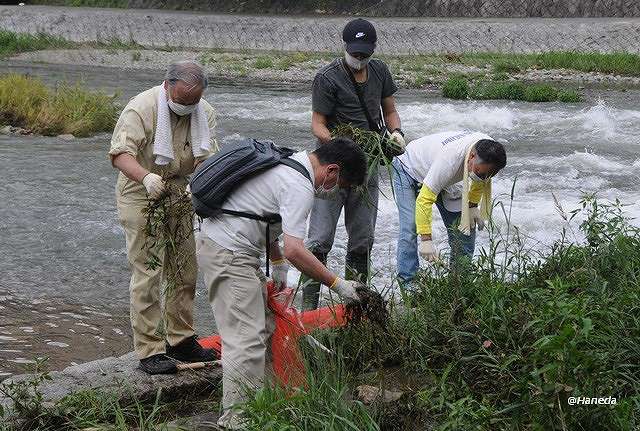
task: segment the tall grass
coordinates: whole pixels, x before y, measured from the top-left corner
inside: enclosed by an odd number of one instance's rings
[[[568,103],[575,103],[580,101],[580,96],[575,90],[561,90],[547,84],[526,84],[519,81],[482,81],[471,84],[464,78],[459,77],[449,78],[442,88],[443,97],[460,100],[468,99],[481,100],[509,100],[533,102],[551,102],[558,101]]]
[[[451,272],[439,267],[420,274],[419,291],[405,295],[404,312],[394,312],[385,333],[367,324],[316,334],[324,344],[333,345],[344,365],[334,377],[326,374],[324,364],[311,357],[312,375],[321,379],[311,381],[307,389],[290,397],[270,389],[258,393],[256,400],[245,407],[257,428],[270,423],[276,429],[324,429],[320,426],[295,426],[295,420],[310,414],[325,421],[338,411],[334,400],[349,400],[357,381],[375,371],[379,377],[399,368],[413,386],[402,417],[419,418],[413,425],[404,423],[387,408],[368,410],[381,429],[400,429],[481,430],[635,430],[640,426],[640,234],[623,216],[620,204],[605,205],[585,196],[581,210],[587,216],[579,228],[587,239],[587,243],[568,242],[565,231],[549,250],[539,253],[527,252],[516,228],[501,234],[494,225],[492,245],[466,270]],[[616,405],[571,406],[568,398],[579,397],[616,397]],[[334,424],[332,429],[354,429]]]
[[[340,346],[335,355],[329,355],[305,345],[304,348],[307,365],[307,384],[305,388],[292,390],[275,385],[268,385],[254,393],[250,401],[241,406],[245,421],[245,429],[254,430],[319,430],[336,431],[340,430],[375,431],[380,429],[373,416],[362,403],[352,398],[352,375],[348,373],[341,358]],[[334,348],[336,344],[328,344]]]
[[[79,137],[86,136],[98,132],[105,132],[113,129],[118,113],[118,108],[115,103],[115,96],[108,96],[101,92],[94,92],[86,90],[78,84],[74,85],[62,84],[52,91],[39,79],[15,74],[11,74],[0,78],[0,124],[4,123],[24,128],[33,133],[45,135],[72,134]]]
[[[19,52],[33,51],[52,48],[60,48],[69,47],[74,44],[62,38],[45,34],[34,35],[22,33],[16,33],[3,30],[0,30],[0,59]]]
[[[463,54],[453,59],[443,57],[446,62],[456,61],[463,63],[483,66],[490,63],[496,71],[514,73],[528,69],[566,69],[587,72],[609,73],[630,76],[640,76],[640,55],[633,53],[622,52],[608,53],[567,51],[552,51],[536,54],[485,53],[471,53]]]

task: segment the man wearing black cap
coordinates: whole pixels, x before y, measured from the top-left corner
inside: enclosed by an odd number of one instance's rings
[[[350,123],[355,127],[382,133],[387,131],[402,152],[405,145],[403,134],[393,95],[397,88],[386,64],[379,60],[371,58],[376,46],[377,37],[375,28],[368,20],[356,19],[348,22],[343,31],[345,54],[321,69],[315,76],[312,95],[312,130],[321,145],[331,140],[331,130],[340,123]],[[327,256],[332,247],[338,220],[343,207],[345,211],[345,222],[348,235],[348,242],[345,263],[345,279],[367,279],[369,269],[369,255],[373,245],[378,201],[378,172],[372,172],[368,180],[366,193],[353,189],[341,189],[332,196],[315,200],[310,219],[308,246],[320,261],[326,263]],[[303,310],[317,309],[320,285],[303,278]]]

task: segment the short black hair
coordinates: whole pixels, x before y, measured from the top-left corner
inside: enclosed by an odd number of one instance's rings
[[[337,137],[332,139],[328,142],[320,145],[313,153],[318,159],[322,165],[333,164],[337,164],[340,168],[340,177],[351,186],[358,186],[363,184],[365,180],[367,172],[367,157],[362,149],[350,139],[343,137]]]
[[[493,174],[495,174],[505,167],[507,162],[506,152],[504,146],[500,143],[496,141],[488,139],[480,139],[475,145],[475,150],[478,157],[485,163],[490,164],[494,167],[495,171]]]

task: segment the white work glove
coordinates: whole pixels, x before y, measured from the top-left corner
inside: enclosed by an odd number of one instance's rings
[[[148,196],[152,199],[157,199],[162,195],[165,190],[165,185],[163,180],[161,176],[153,173],[149,173],[143,178],[142,182],[147,191]]]
[[[472,207],[468,210],[470,210],[469,216],[472,223],[472,227],[476,226],[478,230],[482,231],[483,230],[485,226],[485,222],[481,216],[480,211],[478,207]]]
[[[364,284],[358,281],[345,280],[337,277],[331,287],[347,304],[361,301],[361,299],[358,295],[356,289]]]
[[[290,267],[284,258],[279,260],[273,261],[271,263],[271,274],[273,282],[276,287],[277,291],[281,291],[288,287],[287,280],[288,272]]]
[[[404,138],[401,133],[397,130],[391,134],[390,139],[394,141],[402,151],[404,151],[406,146],[406,143]]]
[[[434,244],[432,240],[421,240],[418,248],[420,256],[430,262],[435,262],[439,260],[439,256],[438,251]]]

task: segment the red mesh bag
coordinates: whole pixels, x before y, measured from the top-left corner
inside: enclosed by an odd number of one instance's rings
[[[268,296],[268,306],[273,311],[275,319],[275,328],[272,338],[272,354],[274,374],[282,385],[292,387],[305,385],[306,381],[304,364],[298,343],[301,337],[317,329],[337,327],[345,324],[345,311],[343,305],[319,308],[320,309],[304,312],[300,312],[291,306],[295,290],[288,288],[278,293],[270,280],[267,284]],[[211,348],[221,353],[221,340],[219,334],[197,340],[204,348]]]

